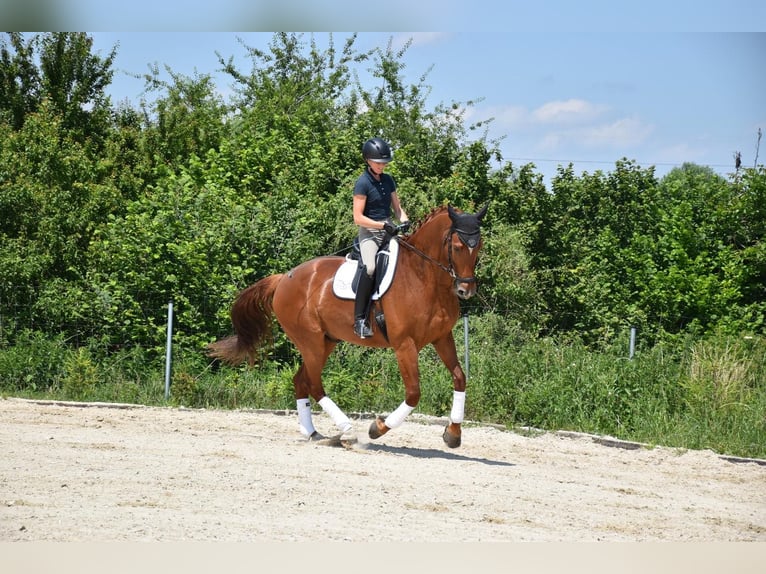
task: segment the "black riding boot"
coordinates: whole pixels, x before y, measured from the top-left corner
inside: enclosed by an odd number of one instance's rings
[[[363,269],[358,283],[355,300],[355,308],[354,333],[361,338],[373,337],[373,333],[367,321],[367,317],[369,310],[369,305],[372,292],[373,280]]]

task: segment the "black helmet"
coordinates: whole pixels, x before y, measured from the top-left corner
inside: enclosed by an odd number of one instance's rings
[[[373,161],[377,163],[387,163],[392,160],[393,156],[390,146],[386,141],[378,137],[367,140],[363,145],[362,152],[364,159]]]

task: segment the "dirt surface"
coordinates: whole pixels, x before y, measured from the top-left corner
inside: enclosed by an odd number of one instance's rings
[[[357,444],[335,447],[302,441],[295,414],[71,404],[0,398],[0,541],[434,541],[766,541],[766,467],[758,462],[732,462],[711,452],[643,447],[571,433],[548,433],[529,436],[482,426],[464,426],[463,447],[447,450],[441,439],[443,421],[412,415],[402,426],[374,442],[365,437],[370,420],[356,420]],[[320,432],[332,434],[331,420],[321,413],[314,418]]]

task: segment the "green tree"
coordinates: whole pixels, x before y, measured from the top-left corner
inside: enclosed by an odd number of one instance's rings
[[[147,117],[144,136],[146,149],[152,150],[153,160],[162,167],[172,166],[188,162],[192,157],[203,158],[211,150],[217,150],[224,138],[226,129],[224,121],[228,112],[228,107],[218,93],[212,78],[209,74],[197,75],[191,78],[167,69],[172,81],[168,82],[160,79],[159,70],[156,66],[152,70],[152,74],[145,77],[148,92],[165,92],[150,103],[143,102],[144,112]]]
[[[762,166],[750,169],[745,169],[741,177],[735,180],[733,187],[733,196],[730,204],[733,220],[733,224],[729,241],[737,252],[741,271],[740,300],[741,318],[750,328],[762,331],[766,326],[766,169]]]
[[[110,102],[105,90],[112,80],[113,74],[112,67],[116,53],[115,47],[104,57],[92,53],[93,39],[85,33],[49,33],[33,35],[27,39],[21,33],[3,33],[0,39],[0,111],[7,113],[14,129],[20,130],[28,115],[37,111],[45,100],[49,101],[55,114],[62,118],[62,127],[80,140],[103,137],[108,120]]]
[[[105,59],[89,54],[93,43],[85,34],[38,34],[26,40],[19,33],[4,36],[0,66],[2,89],[0,116],[3,139],[0,148],[0,236],[0,265],[3,278],[0,299],[18,305],[20,324],[35,324],[43,328],[67,330],[77,318],[70,313],[69,294],[82,291],[81,281],[85,274],[85,254],[94,231],[109,213],[119,209],[120,195],[111,183],[115,169],[103,158],[104,144],[111,135],[111,112],[103,90],[111,79],[111,55]]]
[[[40,88],[40,72],[34,61],[35,40],[25,40],[20,32],[0,33],[0,110],[4,117],[0,119],[10,124],[14,130],[18,130],[22,127],[27,114],[35,111],[41,99]]]
[[[550,195],[525,195],[519,205],[532,235],[530,245],[532,266],[540,275],[554,328],[581,333],[589,340],[607,340],[630,324],[676,334],[687,329],[703,332],[727,324],[756,328],[763,323],[757,317],[762,271],[761,244],[763,215],[758,203],[762,189],[758,178],[747,172],[740,181],[727,181],[708,168],[689,164],[674,170],[658,182],[652,168],[646,169],[621,159],[613,172],[575,175],[570,167],[559,170]]]

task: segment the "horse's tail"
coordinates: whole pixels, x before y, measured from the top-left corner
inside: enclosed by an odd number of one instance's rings
[[[231,318],[236,335],[231,336],[207,345],[208,356],[220,359],[229,364],[234,365],[241,364],[246,358],[251,365],[255,363],[256,352],[265,339],[271,332],[273,313],[272,301],[274,293],[282,277],[281,273],[269,276],[248,287],[240,292],[232,307]]]

